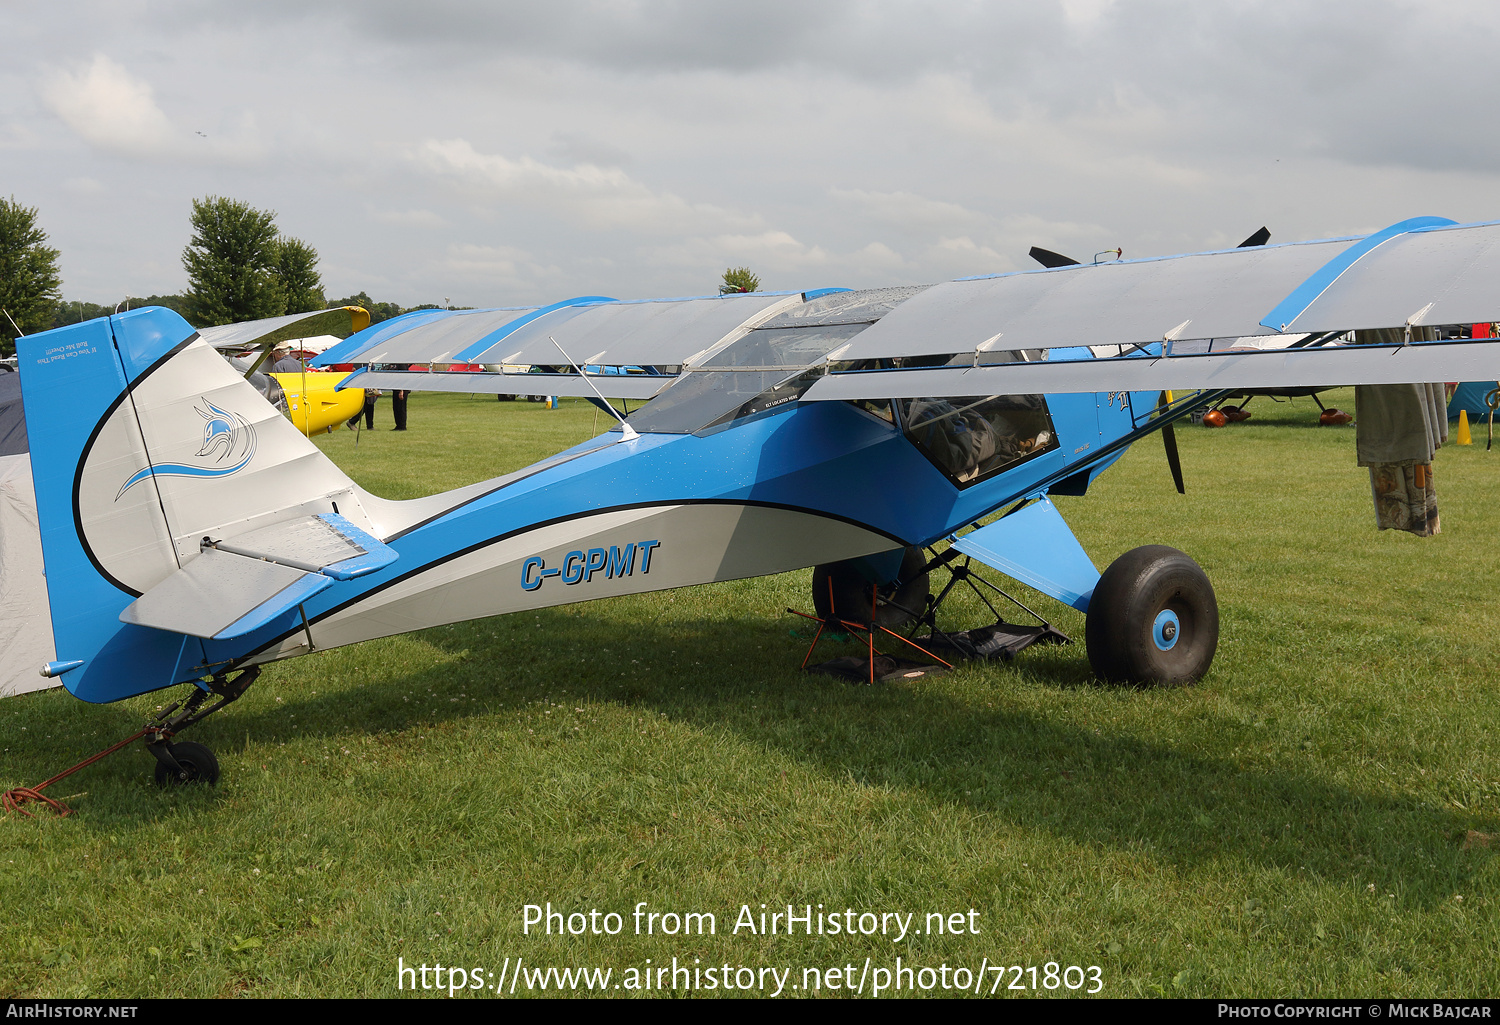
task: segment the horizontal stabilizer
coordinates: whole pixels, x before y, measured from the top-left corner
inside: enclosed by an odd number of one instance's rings
[[[216,542],[211,546],[221,551],[262,560],[305,571],[321,573],[336,580],[354,579],[385,567],[397,559],[396,552],[339,514],[320,514],[277,524]]]
[[[206,543],[197,557],[152,588],[121,612],[120,621],[208,639],[227,640],[249,634],[286,614],[339,580],[353,579],[384,568],[396,560],[396,552],[337,514],[320,514],[269,526],[229,539]]]
[[[1100,575],[1064,520],[1048,498],[1044,497],[1030,505],[953,541],[953,547],[977,560],[1081,611],[1086,611]]]
[[[269,562],[221,552],[210,548],[147,592],[120,613],[119,621],[207,639],[227,640],[253,632],[335,583],[334,578]]]

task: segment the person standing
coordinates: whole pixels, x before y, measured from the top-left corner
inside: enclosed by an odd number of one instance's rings
[[[394,431],[407,431],[407,401],[409,394],[409,390],[394,390],[392,394],[392,411],[395,422]]]
[[[299,359],[291,355],[290,347],[281,344],[274,349],[271,357],[272,367],[266,373],[301,373],[305,371],[305,366]]]
[[[374,430],[374,421],[375,405],[382,392],[378,389],[365,388],[364,393],[364,405],[362,411],[365,421],[366,430]],[[356,429],[360,417],[358,413],[345,424],[351,430]]]

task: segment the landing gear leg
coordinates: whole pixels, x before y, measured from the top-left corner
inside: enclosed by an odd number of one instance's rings
[[[144,731],[147,748],[157,760],[155,778],[159,786],[197,782],[216,784],[220,774],[217,761],[209,747],[193,742],[172,743],[172,738],[181,731],[220,710],[243,695],[260,673],[260,667],[249,667],[231,679],[227,674],[214,677],[208,684],[208,691],[195,686],[192,694],[167,707],[153,718]],[[219,699],[207,707],[203,707],[211,696]]]

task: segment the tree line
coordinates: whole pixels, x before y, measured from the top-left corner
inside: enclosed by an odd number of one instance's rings
[[[112,306],[62,298],[59,251],[47,245],[48,235],[37,226],[38,209],[17,203],[14,196],[0,199],[0,356],[13,356],[17,334],[30,334],[108,315],[117,310],[152,305],[173,309],[198,328],[347,306],[363,306],[374,324],[413,310],[439,308],[435,303],[409,307],[374,300],[365,292],[330,301],[324,296],[317,251],[304,241],[283,234],[275,224],[276,212],[259,210],[242,201],[216,195],[192,200],[191,238],[181,254],[189,288],[181,294],[127,296]],[[726,294],[759,290],[760,279],[745,266],[725,270],[719,292]]]
[[[47,245],[48,237],[37,225],[38,209],[20,204],[13,197],[0,199],[0,357],[15,354],[14,337],[110,315],[115,311],[151,305],[173,309],[198,328],[347,306],[363,306],[374,324],[414,309],[438,308],[434,303],[407,308],[395,303],[374,301],[366,292],[330,300],[325,297],[315,249],[301,240],[282,234],[275,224],[276,212],[256,209],[241,201],[215,195],[192,201],[191,237],[181,256],[189,286],[183,293],[124,297],[112,304],[62,299],[59,251]]]

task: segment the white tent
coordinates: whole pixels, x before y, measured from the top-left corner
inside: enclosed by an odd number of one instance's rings
[[[332,335],[322,335],[298,339],[290,339],[277,344],[285,346],[300,358],[307,358],[320,353],[341,341],[339,337]]]
[[[0,375],[0,697],[56,686],[61,682],[40,677],[40,666],[55,659],[54,647],[29,454],[23,418],[18,374],[4,373]]]

